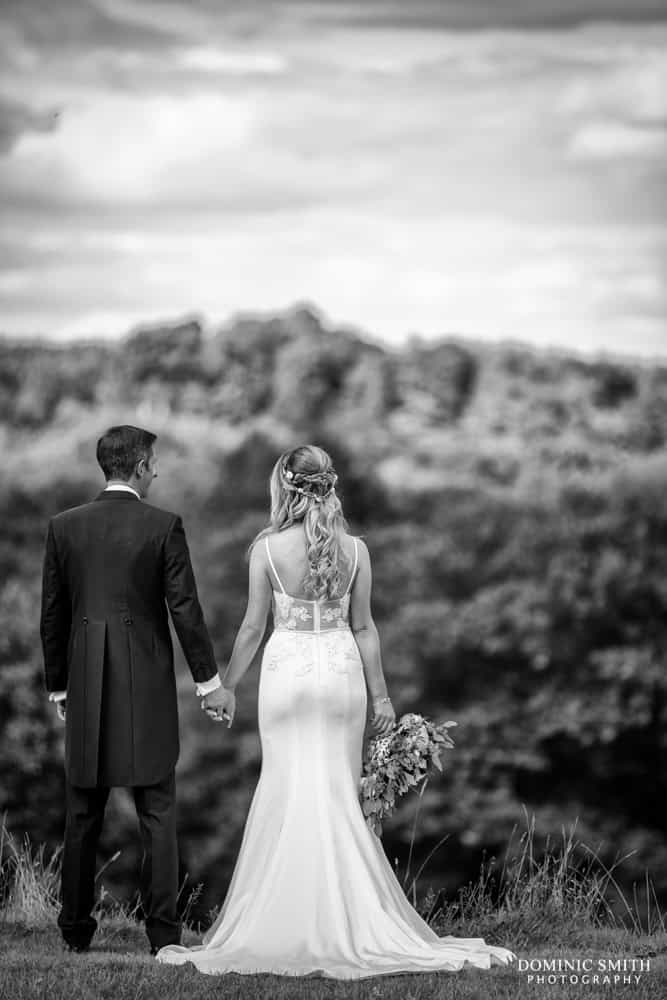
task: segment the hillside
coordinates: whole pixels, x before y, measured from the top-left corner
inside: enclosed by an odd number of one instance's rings
[[[307,439],[323,444],[334,457],[351,526],[367,540],[374,562],[374,609],[383,644],[386,674],[398,711],[414,710],[459,722],[448,772],[426,788],[419,824],[418,859],[447,831],[451,837],[430,865],[428,882],[453,888],[478,871],[482,849],[497,851],[526,808],[538,816],[538,835],[560,838],[561,827],[578,818],[577,834],[608,862],[632,850],[626,877],[640,881],[647,866],[667,902],[666,792],[667,504],[667,368],[533,351],[520,344],[486,345],[450,338],[390,350],[350,330],[325,329],[314,310],[299,307],[274,317],[243,317],[209,334],[195,320],[136,331],[120,342],[64,345],[0,341],[0,427],[4,472],[0,489],[0,719],[0,809],[12,830],[53,845],[60,839],[63,818],[62,729],[44,696],[38,634],[41,550],[48,516],[91,497],[101,485],[93,448],[103,427],[117,421],[139,423],[159,433],[159,471],[150,502],[183,512],[203,603],[220,660],[223,665],[245,607],[245,546],[266,518],[268,474],[279,450]],[[182,754],[178,772],[183,868],[193,883],[203,882],[202,915],[224,895],[259,765],[256,713],[257,668],[242,683],[234,730],[213,728],[198,709],[186,668],[180,660]],[[139,857],[130,800],[118,793],[110,805],[101,857],[123,853],[104,873],[104,884],[120,896],[130,891]],[[404,865],[415,801],[401,808],[384,833],[388,855]]]

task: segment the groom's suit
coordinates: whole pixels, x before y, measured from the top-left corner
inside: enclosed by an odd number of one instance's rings
[[[90,915],[94,900],[95,851],[110,786],[132,786],[140,822],[144,851],[142,890],[148,936],[155,947],[178,940],[180,929],[176,914],[178,870],[174,808],[174,770],[179,751],[176,685],[167,607],[195,682],[217,679],[217,666],[200,605],[181,517],[143,502],[130,490],[107,489],[93,501],[56,515],[49,523],[43,569],[41,628],[47,690],[66,692],[65,764],[67,795],[67,818],[63,859],[63,906],[58,922],[68,943],[85,946],[97,926]]]

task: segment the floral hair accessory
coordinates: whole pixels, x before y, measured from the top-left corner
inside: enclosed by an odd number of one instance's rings
[[[311,490],[307,490],[300,487],[294,487],[294,491],[303,496],[309,497],[318,503],[320,503],[327,498],[333,491],[333,487],[325,494],[319,494],[315,493]]]
[[[283,466],[283,475],[286,482],[286,488],[300,495],[320,503],[327,499],[335,490],[335,485],[338,478],[333,469],[329,469],[323,472],[318,472],[307,474],[293,471]]]

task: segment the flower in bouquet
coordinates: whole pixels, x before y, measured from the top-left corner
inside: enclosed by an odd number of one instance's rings
[[[392,813],[398,798],[427,779],[433,768],[442,771],[441,751],[455,747],[448,730],[458,724],[453,721],[435,724],[417,713],[409,713],[402,716],[386,736],[370,739],[360,784],[361,804],[367,823],[376,834],[380,835],[382,831],[382,819]]]

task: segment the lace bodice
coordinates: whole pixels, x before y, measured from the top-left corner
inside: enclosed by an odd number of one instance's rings
[[[345,594],[342,598],[323,602],[309,601],[295,598],[284,592],[273,590],[273,601],[274,629],[285,629],[295,631],[316,632],[349,627],[349,594]]]
[[[273,606],[274,628],[278,630],[287,630],[297,632],[316,632],[333,631],[350,627],[349,619],[350,593],[358,565],[358,551],[356,537],[354,541],[354,564],[348,587],[342,597],[323,601],[312,601],[291,596],[285,590],[273,562],[267,536],[265,543],[270,566],[281,590],[273,589]]]

